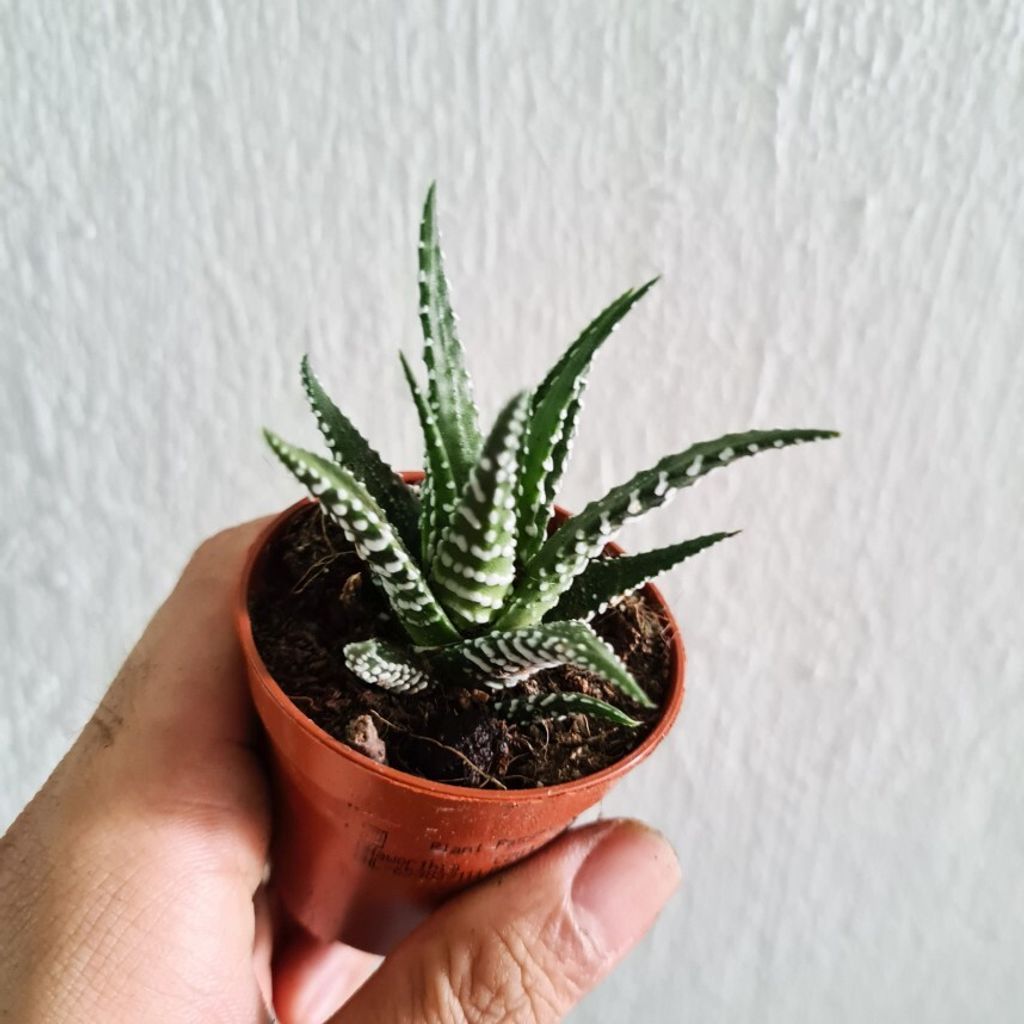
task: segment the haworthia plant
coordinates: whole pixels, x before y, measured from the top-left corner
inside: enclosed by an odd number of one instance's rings
[[[443,268],[433,185],[427,195],[419,235],[419,295],[427,386],[421,386],[403,355],[402,364],[423,432],[425,476],[418,488],[408,485],[389,467],[330,399],[304,358],[302,382],[332,458],[326,459],[265,433],[272,450],[336,521],[385,594],[407,642],[371,638],[344,646],[347,668],[365,683],[398,693],[414,694],[439,686],[468,686],[492,692],[491,710],[513,722],[580,714],[630,728],[640,720],[610,703],[577,691],[526,694],[522,685],[539,671],[569,664],[604,678],[633,710],[651,707],[651,700],[615,651],[586,623],[630,591],[732,533],[715,533],[633,556],[607,557],[605,547],[623,523],[665,503],[671,496],[714,470],[758,453],[837,436],[828,429],[751,430],[691,446],[634,475],[549,532],[555,496],[570,453],[588,371],[595,353],[655,281],[625,292],[591,322],[534,390],[518,394],[502,410],[485,440],[482,435]]]

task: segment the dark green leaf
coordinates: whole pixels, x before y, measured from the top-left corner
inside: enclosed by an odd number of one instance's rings
[[[435,207],[436,190],[433,183],[428,192],[420,228],[419,251],[419,281],[420,315],[424,336],[424,357],[428,379],[427,401],[436,419],[439,433],[449,461],[457,490],[461,490],[479,456],[481,441],[476,409],[464,360],[464,352],[456,332],[456,321],[450,305],[448,286],[444,271]]]
[[[372,639],[347,644],[343,652],[346,664],[351,671],[366,683],[397,693],[417,693],[432,685],[432,679],[417,658],[407,649],[386,641]]]
[[[484,625],[497,615],[514,578],[514,560],[517,529],[515,500],[518,472],[517,456],[521,444],[530,397],[525,391],[509,402],[499,415],[485,444],[479,460],[472,470],[454,511],[445,524],[431,567],[431,577],[437,595],[456,623],[470,627]]]
[[[658,575],[708,547],[736,534],[735,530],[707,535],[658,549],[634,555],[600,557],[591,562],[576,579],[545,618],[552,621],[586,619],[601,612],[616,598],[641,586]]]
[[[601,498],[588,504],[580,514],[569,519],[546,539],[537,555],[525,569],[524,575],[496,623],[497,628],[511,628],[539,622],[592,560],[602,554],[605,545],[624,522],[663,504],[673,493],[692,484],[711,471],[758,452],[839,436],[834,431],[811,429],[781,429],[730,434],[716,440],[702,442],[680,453],[665,457],[652,468],[642,471]]]
[[[359,556],[368,566],[383,588],[398,619],[415,644],[427,646],[450,643],[459,639],[459,635],[429,588],[417,565],[408,552],[397,533],[371,495],[346,469],[305,450],[289,445],[276,435],[264,430],[266,440],[276,455],[321,504],[327,513],[340,525]]]
[[[400,354],[403,370],[419,416],[425,447],[425,476],[421,486],[420,535],[421,563],[425,572],[430,568],[442,529],[455,507],[458,495],[447,454],[441,439],[436,418],[421,392],[404,354]]]
[[[325,392],[311,367],[308,356],[303,356],[301,368],[303,385],[319,427],[336,461],[361,482],[396,528],[404,544],[411,550],[415,550],[418,530],[419,503],[415,494],[392,468],[387,465]]]
[[[656,283],[657,277],[637,288],[627,291],[607,307],[589,324],[556,364],[538,387],[533,404],[525,448],[519,503],[522,528],[519,545],[519,561],[525,565],[533,558],[543,542],[557,488],[562,478],[574,435],[589,366],[595,352],[632,308]]]
[[[506,698],[493,702],[494,711],[501,717],[514,722],[528,723],[532,721],[549,719],[554,720],[565,718],[572,714],[582,714],[632,728],[638,727],[641,723],[614,706],[602,700],[578,692],[561,692]]]
[[[572,665],[597,674],[614,685],[626,696],[643,706],[649,707],[653,704],[613,649],[584,622],[552,622],[511,630],[494,631],[445,649],[439,656],[445,662],[454,664],[463,663],[462,668],[470,674],[476,673],[483,684],[495,689],[502,689],[522,681],[541,669],[562,665]]]

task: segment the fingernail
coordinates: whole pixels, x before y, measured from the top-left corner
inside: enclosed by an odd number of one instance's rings
[[[577,872],[572,885],[572,900],[578,921],[591,938],[609,953],[623,950],[634,944],[646,931],[679,883],[680,871],[676,855],[666,840],[658,833],[636,822],[625,821],[608,830],[584,859]]]

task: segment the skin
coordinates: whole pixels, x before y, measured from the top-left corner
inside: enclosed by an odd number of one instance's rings
[[[605,822],[567,833],[537,855],[451,900],[384,960],[337,944],[323,944],[283,922],[264,879],[270,824],[266,778],[254,744],[256,727],[231,623],[231,600],[246,553],[264,520],[226,531],[204,543],[149,626],[75,744],[2,840],[0,862],[0,1021],[21,1023],[81,1021],[219,1024],[268,1021],[270,1002],[283,1024],[335,1022],[556,1022],[620,960],[650,926],[680,879],[676,857],[662,837],[634,821]]]

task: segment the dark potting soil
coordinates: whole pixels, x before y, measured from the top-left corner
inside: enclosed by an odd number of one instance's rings
[[[510,694],[574,690],[610,701],[643,722],[635,730],[577,714],[560,721],[538,720],[529,724],[510,724],[491,713],[489,690],[439,686],[418,694],[395,694],[363,684],[344,664],[343,649],[347,643],[374,637],[403,641],[404,633],[389,613],[389,606],[339,528],[312,504],[295,515],[269,546],[249,598],[255,643],[269,671],[297,706],[325,731],[382,764],[437,781],[479,788],[531,788],[571,781],[614,764],[642,742],[656,723],[669,682],[670,650],[665,641],[667,623],[657,606],[642,594],[630,595],[590,624],[617,652],[657,707],[649,710],[637,707],[599,676],[567,666],[540,671]]]

